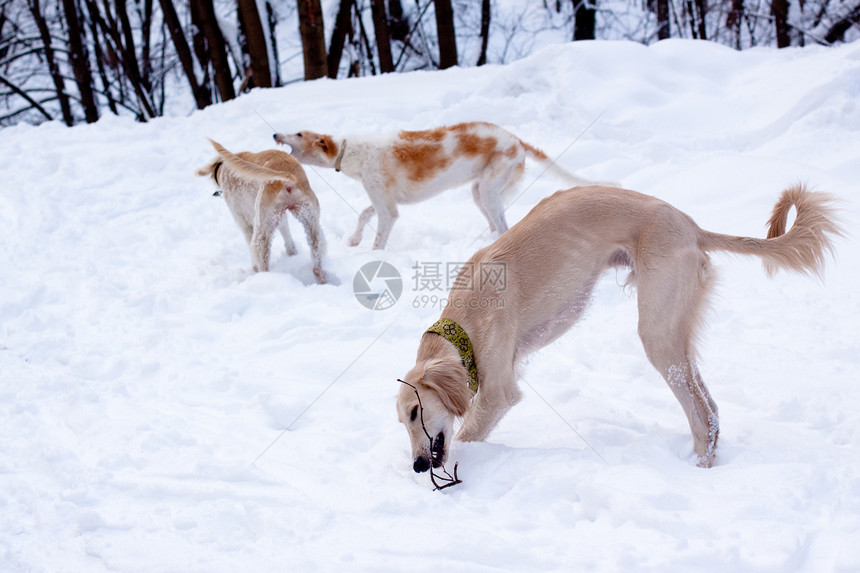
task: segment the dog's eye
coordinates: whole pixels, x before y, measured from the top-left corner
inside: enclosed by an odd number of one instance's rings
[[[413,423],[416,419],[418,414],[418,407],[416,404],[411,411],[410,418]]]
[[[295,134],[299,137],[302,137],[302,132],[298,132]]]

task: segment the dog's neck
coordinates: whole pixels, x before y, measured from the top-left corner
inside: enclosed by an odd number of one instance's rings
[[[347,140],[345,139],[340,143],[340,148],[335,160],[334,167],[336,172],[341,172],[341,163],[343,159],[345,152],[347,144]]]
[[[451,319],[441,318],[429,328],[426,332],[440,335],[449,342],[456,348],[467,371],[468,375],[468,384],[473,396],[478,392],[479,386],[478,370],[475,360],[474,350],[471,341],[463,328]]]

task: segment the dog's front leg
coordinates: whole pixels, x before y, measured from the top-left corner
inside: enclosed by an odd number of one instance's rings
[[[509,368],[510,372],[501,372],[494,376],[492,374],[487,376],[482,380],[481,387],[473,399],[462,425],[457,434],[456,439],[460,441],[484,441],[493,429],[509,410],[514,405],[520,400],[521,394],[516,385],[513,369]]]
[[[476,396],[470,409],[466,416],[462,425],[457,434],[456,439],[463,442],[476,441],[484,441],[501,419],[513,405],[512,403],[501,402],[493,400],[480,400],[480,392]]]

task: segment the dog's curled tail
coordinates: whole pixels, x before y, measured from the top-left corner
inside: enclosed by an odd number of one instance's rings
[[[295,181],[290,177],[282,173],[248,161],[234,154],[212,139],[208,139],[225,165],[231,169],[236,173],[243,176],[260,181],[283,181],[294,185]],[[210,171],[210,166],[197,171],[198,175],[207,175]]]
[[[701,238],[702,247],[706,250],[721,250],[744,255],[756,255],[761,257],[767,276],[772,276],[781,268],[804,274],[821,277],[827,255],[834,252],[833,239],[843,235],[836,216],[835,198],[828,194],[808,191],[804,184],[797,184],[785,190],[775,205],[768,223],[767,239],[740,237],[704,231]],[[796,218],[791,228],[786,232],[787,217],[792,207],[796,209]]]
[[[586,179],[568,171],[559,166],[556,161],[550,158],[546,153],[524,141],[519,140],[528,157],[542,166],[545,172],[549,172],[561,179],[571,186],[591,186],[595,185],[613,187],[620,187],[619,183],[611,181],[597,181]]]

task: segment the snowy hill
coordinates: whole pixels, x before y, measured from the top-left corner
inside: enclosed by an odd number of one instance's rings
[[[553,46],[511,65],[303,84],[255,93],[184,117],[139,124],[109,115],[90,127],[20,126],[0,131],[0,263],[0,571],[715,571],[857,571],[860,567],[860,295],[860,260],[854,231],[860,224],[860,43],[825,48],[735,51],[709,43],[666,41],[655,45],[591,42]],[[560,340],[532,356],[524,369],[523,398],[485,443],[454,445],[462,485],[434,493],[427,476],[412,473],[408,439],[394,412],[397,381],[412,365],[420,334],[438,315],[445,292],[420,281],[433,265],[462,261],[491,240],[465,186],[416,206],[403,206],[386,252],[345,245],[368,198],[358,183],[328,169],[307,171],[322,207],[330,285],[315,285],[300,226],[292,224],[300,254],[287,258],[278,240],[269,273],[253,274],[244,240],[211,183],[192,174],[212,157],[208,136],[234,151],[271,148],[271,128],[349,134],[419,129],[472,120],[497,122],[583,176],[611,180],[671,202],[710,230],[759,237],[780,190],[799,180],[840,196],[848,237],[840,242],[823,281],[782,273],[769,281],[756,260],[714,255],[721,280],[701,346],[703,376],[721,410],[722,433],[715,468],[697,469],[687,422],[673,396],[646,358],[637,337],[635,295],[621,290],[622,272],[604,277],[586,319]],[[401,298],[388,310],[368,311],[353,295],[353,280],[361,265],[379,259],[393,264],[404,278]],[[511,225],[562,184],[529,164],[521,194],[507,212]]]

